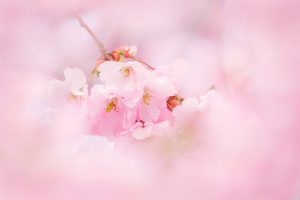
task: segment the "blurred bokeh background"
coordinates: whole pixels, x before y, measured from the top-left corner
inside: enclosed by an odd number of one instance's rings
[[[295,200],[300,198],[300,79],[299,37],[300,33],[300,1],[294,0],[112,0],[68,0],[0,0],[0,92],[0,199],[31,199],[167,199],[242,200]],[[120,141],[117,150],[112,150],[114,145],[101,138],[80,136],[86,129],[80,120],[67,113],[60,113],[51,124],[46,116],[44,96],[47,82],[54,78],[62,78],[64,68],[77,67],[88,73],[100,55],[94,42],[73,16],[75,12],[80,14],[110,51],[121,45],[138,45],[138,57],[158,68],[173,63],[176,59],[183,58],[190,64],[181,89],[184,96],[202,95],[211,85],[215,85],[222,98],[201,119],[199,133],[195,142],[183,139],[185,143],[167,144],[168,150],[157,150],[155,144],[130,144]]]

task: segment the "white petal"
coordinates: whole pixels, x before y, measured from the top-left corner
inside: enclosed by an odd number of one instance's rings
[[[101,80],[108,84],[112,82],[113,82],[119,78],[120,70],[124,64],[119,62],[111,61],[106,61],[99,65],[98,70],[100,73],[99,75]]]
[[[108,88],[104,86],[99,84],[95,84],[91,89],[91,98],[95,98],[101,96],[108,98],[113,98],[114,96],[109,90]]]
[[[199,107],[199,100],[196,98],[186,98],[182,103],[181,105],[176,106],[172,112],[173,116],[177,118],[189,118],[198,111]]]
[[[171,130],[170,121],[168,120],[164,121],[163,121],[159,123],[153,125],[153,131],[152,135],[160,137],[164,135],[166,135],[174,132],[172,131]]]
[[[153,92],[156,97],[167,97],[175,95],[177,92],[177,90],[174,85],[172,81],[168,78],[164,76],[155,76],[157,77],[153,77],[149,82],[149,86],[147,83],[147,88],[149,88]]]
[[[148,126],[144,127],[140,127],[132,131],[134,132],[132,134],[133,138],[134,138],[138,140],[143,140],[150,137],[152,133],[152,126]]]
[[[170,126],[170,124],[169,120],[165,120],[167,121],[163,121],[159,123],[155,124],[155,127],[162,128],[166,128]]]
[[[183,106],[187,106],[192,107],[200,105],[199,104],[199,100],[197,98],[193,97],[191,98],[187,98],[183,100],[182,104]]]
[[[76,86],[76,87],[80,88],[86,85],[86,78],[84,74],[80,69],[76,68],[67,68],[66,70],[65,68],[64,74],[66,82],[69,82],[72,86]]]
[[[140,65],[136,62],[128,62],[124,63],[111,61],[106,61],[108,62],[103,63],[99,66],[100,70],[100,79],[104,82],[106,86],[110,88],[116,93],[121,96],[131,96],[136,92],[143,90],[145,79],[145,74],[148,74],[143,70],[145,70],[143,66]],[[121,71],[125,67],[129,67],[129,65],[132,69],[132,72],[127,76]]]

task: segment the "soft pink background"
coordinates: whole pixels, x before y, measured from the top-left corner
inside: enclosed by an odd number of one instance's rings
[[[299,54],[300,16],[300,2],[296,0],[167,0],[82,1],[34,0],[0,0],[0,108],[1,112],[0,121],[0,199],[140,199],[269,200],[295,200],[300,198],[300,130],[300,58]],[[151,149],[138,144],[128,144],[120,142],[120,148],[128,151],[112,152],[103,141],[97,142],[96,138],[82,142],[79,135],[85,131],[85,127],[68,113],[62,113],[55,118],[55,125],[50,126],[45,116],[45,102],[43,97],[47,82],[53,78],[62,78],[63,70],[68,67],[78,67],[88,73],[99,56],[97,49],[90,37],[79,25],[72,14],[78,11],[109,49],[125,44],[138,46],[140,58],[157,67],[171,63],[178,58],[185,58],[190,64],[182,90],[185,96],[200,95],[214,83],[224,100],[215,104],[209,112],[204,116],[197,141],[183,150],[179,149],[169,154],[153,153]],[[73,151],[74,147],[80,146],[80,151]]]

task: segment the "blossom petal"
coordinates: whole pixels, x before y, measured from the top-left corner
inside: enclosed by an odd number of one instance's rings
[[[140,109],[139,117],[142,121],[147,122],[155,122],[159,119],[160,113],[161,113],[159,108],[153,103],[148,104],[150,105],[145,105],[142,103],[141,102]]]
[[[148,86],[147,84],[147,88],[152,91],[155,95],[157,97],[167,97],[175,95],[177,93],[177,89],[175,87],[173,83],[170,79],[165,76],[155,76],[157,77],[153,77],[149,82],[150,82]]]
[[[150,137],[152,133],[152,126],[148,126],[144,127],[142,127],[136,128],[135,131],[134,129],[132,134],[133,138],[135,138],[137,140],[142,140],[146,139]]]
[[[85,85],[86,83],[86,78],[84,74],[80,69],[76,68],[67,68],[66,70],[65,68],[64,74],[66,82],[67,82],[76,87],[79,88]]]

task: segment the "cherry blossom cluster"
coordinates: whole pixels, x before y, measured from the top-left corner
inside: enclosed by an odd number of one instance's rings
[[[180,124],[187,122],[195,118],[197,112],[202,112],[205,108],[207,94],[199,98],[185,98],[181,97],[179,89],[183,71],[186,67],[186,63],[180,60],[169,66],[156,69],[136,58],[137,50],[136,46],[123,46],[115,50],[106,54],[106,56],[98,60],[96,65],[91,73],[93,77],[92,81],[88,81],[84,73],[79,68],[69,68],[65,69],[64,74],[65,80],[53,80],[49,82],[50,93],[49,98],[57,100],[64,104],[74,104],[85,108],[84,116],[87,120],[89,125],[91,134],[96,134],[112,138],[124,135],[130,135],[138,140],[146,139],[152,136],[157,136],[169,132]]]

